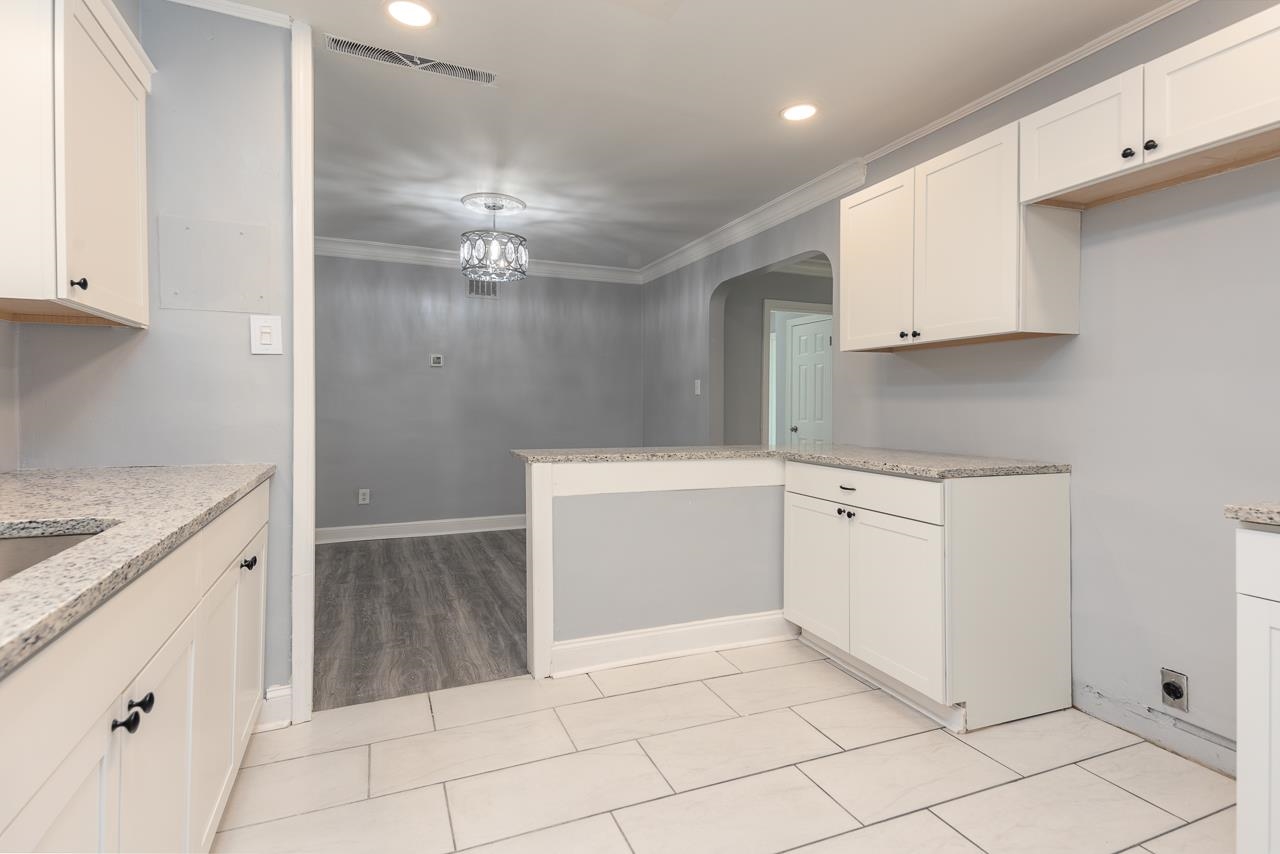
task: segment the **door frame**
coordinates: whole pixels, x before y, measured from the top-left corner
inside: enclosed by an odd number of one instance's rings
[[[771,383],[769,353],[769,343],[772,330],[772,316],[774,312],[801,312],[811,314],[824,314],[832,316],[834,333],[833,305],[829,303],[815,303],[770,299],[764,299],[763,304],[761,386],[761,444],[766,444],[769,433],[769,404],[771,396]]]

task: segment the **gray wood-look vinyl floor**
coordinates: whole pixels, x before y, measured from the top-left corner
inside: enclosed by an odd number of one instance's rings
[[[314,709],[321,710],[526,674],[526,608],[525,531],[514,530],[320,545],[316,550]]]

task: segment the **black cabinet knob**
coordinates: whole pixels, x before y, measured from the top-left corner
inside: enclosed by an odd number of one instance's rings
[[[247,569],[251,571],[255,569],[258,563],[258,558],[256,555],[242,560],[240,567],[243,569]]]
[[[845,510],[842,508],[837,508],[837,514],[841,516],[845,515]]]
[[[87,291],[89,284],[87,278],[83,277],[77,280],[71,280],[69,284],[73,287],[77,287]]]
[[[141,710],[144,714],[149,714],[154,707],[155,701],[155,697],[154,692],[149,692],[139,701],[130,700],[127,705],[127,709],[131,710],[136,708]]]
[[[901,337],[900,338],[904,339],[908,337],[908,333],[905,331],[901,331],[899,335]]]
[[[113,720],[111,726],[113,733],[116,729],[123,728],[129,733],[132,734],[136,732],[140,724],[141,718],[139,712],[135,710],[123,720]]]
[[[1143,144],[1143,149],[1147,151],[1155,150],[1158,146],[1158,143],[1153,139],[1149,139]]]
[[[1130,147],[1126,147],[1121,154],[1122,158],[1128,159],[1133,157],[1137,154],[1134,149]]]
[[[911,337],[913,338],[917,338],[921,337],[921,333],[918,331],[912,331],[911,333]]]

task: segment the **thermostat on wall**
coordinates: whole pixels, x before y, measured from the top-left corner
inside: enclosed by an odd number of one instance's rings
[[[444,356],[441,354],[430,354],[430,367],[444,367]]]

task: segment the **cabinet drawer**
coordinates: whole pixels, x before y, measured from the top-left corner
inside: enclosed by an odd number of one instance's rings
[[[809,464],[788,462],[786,468],[786,490],[792,492],[934,524],[943,524],[943,486],[941,482],[920,480]]]
[[[1236,535],[1237,593],[1280,602],[1280,529],[1275,533],[1241,528]]]
[[[269,504],[269,484],[264,482],[213,520],[198,534],[201,559],[200,591],[203,595],[229,566],[247,547],[251,540],[267,521]]]

